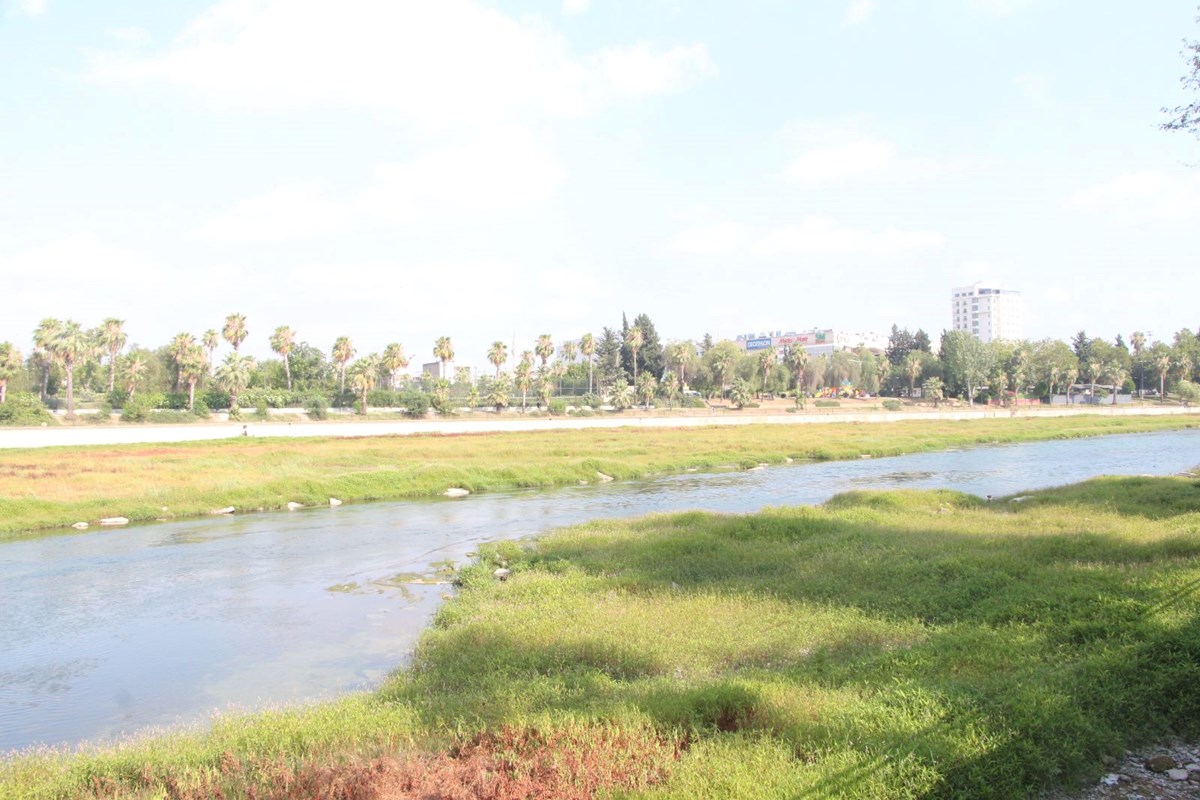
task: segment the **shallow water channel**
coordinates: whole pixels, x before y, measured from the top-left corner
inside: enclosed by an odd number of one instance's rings
[[[406,582],[415,574],[430,574],[439,560],[463,561],[480,542],[525,536],[586,520],[690,509],[748,513],[770,505],[818,503],[843,490],[871,488],[951,488],[982,495],[1001,495],[1072,482],[1101,474],[1171,474],[1200,464],[1200,430],[973,448],[880,459],[793,465],[760,470],[681,474],[641,481],[441,499],[199,519],[28,538],[0,543],[0,750],[108,739],[150,727],[202,721],[215,711],[308,701],[375,686],[404,659],[449,586]]]

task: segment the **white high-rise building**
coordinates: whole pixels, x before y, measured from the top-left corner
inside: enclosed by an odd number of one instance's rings
[[[952,330],[969,332],[986,343],[996,340],[1016,341],[1024,337],[1023,313],[1020,292],[987,286],[978,282],[970,286],[953,288],[952,307]]]

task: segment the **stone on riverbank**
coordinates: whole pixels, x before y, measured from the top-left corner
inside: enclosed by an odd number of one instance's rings
[[[80,521],[82,522],[77,522],[71,525],[72,528],[79,530],[83,530],[89,528],[89,523]]]
[[[471,492],[469,490],[459,487],[449,487],[443,494],[447,497],[455,498],[468,496]]]
[[[292,501],[287,503],[286,508],[290,511],[297,510],[303,508],[303,505],[300,503]]]
[[[99,520],[99,524],[103,526],[119,526],[129,524],[129,519],[124,517],[110,517],[108,518],[103,518]]]
[[[231,514],[235,512],[235,507],[231,506],[227,506],[219,509],[215,509],[209,512],[212,515],[224,515]]]
[[[342,505],[342,501],[339,499],[330,497],[328,502],[329,502],[330,507],[336,507]]]

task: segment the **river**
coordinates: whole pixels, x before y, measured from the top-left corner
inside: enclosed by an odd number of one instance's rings
[[[980,495],[1001,495],[1078,481],[1100,474],[1172,474],[1200,464],[1200,430],[970,448],[880,459],[793,465],[756,470],[682,474],[641,481],[432,500],[382,503],[158,523],[82,533],[55,533],[0,543],[0,751],[113,739],[150,728],[202,722],[214,712],[313,701],[375,686],[405,659],[449,585],[411,583],[412,575],[434,576],[439,561],[462,562],[483,541],[523,537],[582,521],[688,509],[747,513],[771,505],[820,503],[842,490],[872,488],[952,488]]]

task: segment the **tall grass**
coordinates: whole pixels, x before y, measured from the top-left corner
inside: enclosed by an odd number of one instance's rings
[[[597,471],[620,479],[723,465],[752,466],[760,462],[781,463],[789,458],[822,460],[891,455],[983,443],[1010,442],[1184,428],[1198,424],[1187,419],[1148,417],[1117,418],[1082,416],[1052,419],[1009,419],[956,422],[909,421],[884,424],[836,424],[817,426],[755,425],[735,428],[665,429],[625,429],[325,440],[236,439],[218,442],[0,451],[0,536],[117,516],[140,521],[196,515],[231,505],[242,511],[279,509],[291,502],[324,505],[330,496],[353,502],[439,495],[453,485],[475,492],[562,485],[595,480]]]
[[[657,779],[625,787],[623,797],[1021,798],[1096,775],[1124,746],[1170,734],[1200,735],[1200,481],[1180,478],[1108,478],[1036,493],[1023,502],[990,501],[949,491],[844,493],[817,508],[781,508],[745,516],[686,513],[578,525],[527,544],[494,544],[460,572],[460,593],[441,608],[408,667],[375,693],[306,711],[242,718],[207,735],[177,736],[96,754],[32,758],[0,764],[0,796],[96,796],[88,787],[103,786],[107,797],[151,797],[168,775],[179,786],[198,785],[224,762],[255,765],[271,758],[312,765],[393,754],[440,751],[451,759],[481,731],[530,731],[551,750],[555,731],[648,731],[678,745],[659,752]],[[505,583],[491,575],[500,564],[512,571]],[[249,796],[247,778],[226,796]]]

